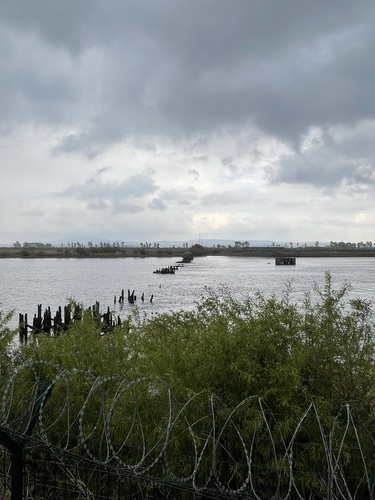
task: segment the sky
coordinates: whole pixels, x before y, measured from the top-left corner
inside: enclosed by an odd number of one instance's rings
[[[0,243],[103,239],[128,242],[189,241],[211,239],[294,241],[375,241],[375,3],[371,0],[63,0],[1,0],[0,13]]]

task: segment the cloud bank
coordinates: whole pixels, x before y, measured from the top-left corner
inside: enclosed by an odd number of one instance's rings
[[[373,63],[375,6],[371,1],[332,0],[271,2],[262,0],[206,0],[199,2],[184,0],[151,1],[89,0],[56,2],[5,0],[0,5],[0,156],[2,179],[0,222],[2,241],[54,240],[75,234],[96,235],[116,240],[149,241],[202,238],[265,239],[288,241],[372,240],[375,212],[372,201],[374,193],[375,68]]]

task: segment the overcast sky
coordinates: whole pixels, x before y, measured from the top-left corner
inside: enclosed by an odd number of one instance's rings
[[[0,243],[32,241],[48,242],[69,238],[89,239],[95,237],[124,241],[200,240],[215,238],[240,240],[305,241],[375,241],[375,3],[371,0],[63,0],[1,0],[0,7],[0,166],[1,170]]]

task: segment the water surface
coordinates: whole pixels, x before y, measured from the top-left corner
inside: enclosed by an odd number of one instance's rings
[[[153,274],[154,270],[174,264],[179,258],[159,258],[53,259],[0,259],[1,288],[0,293],[0,308],[4,311],[15,310],[15,322],[19,313],[27,313],[31,318],[37,310],[37,304],[42,304],[43,308],[50,306],[53,312],[60,306],[64,306],[70,297],[87,307],[99,301],[103,310],[109,307],[114,310],[114,297],[118,297],[124,288],[126,298],[128,289],[137,295],[136,306],[148,314],[157,314],[162,312],[192,309],[195,303],[205,292],[205,287],[217,289],[222,285],[228,286],[235,296],[239,297],[259,291],[267,295],[274,293],[278,294],[284,290],[286,282],[291,281],[293,288],[293,298],[297,301],[301,300],[304,293],[310,290],[315,282],[322,286],[326,270],[331,273],[335,287],[339,287],[344,281],[352,284],[351,296],[371,299],[375,299],[374,270],[375,259],[362,257],[340,258],[297,258],[297,266],[275,266],[274,259],[249,257],[208,256],[195,258],[193,262],[182,267],[173,275]],[[121,314],[126,316],[134,307],[126,302]],[[140,302],[142,292],[145,296],[145,302]],[[149,302],[153,295],[153,303]]]

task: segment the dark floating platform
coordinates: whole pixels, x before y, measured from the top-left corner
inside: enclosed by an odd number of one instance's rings
[[[193,258],[193,256],[189,254],[186,254],[181,261],[176,262],[175,264],[170,266],[157,269],[152,273],[157,274],[175,274],[175,273],[179,268],[184,267],[184,264],[192,262]]]
[[[179,268],[176,266],[168,266],[170,267],[159,268],[152,272],[155,274],[175,274],[175,271]]]
[[[296,265],[296,258],[294,257],[276,257],[275,260],[275,265]]]

